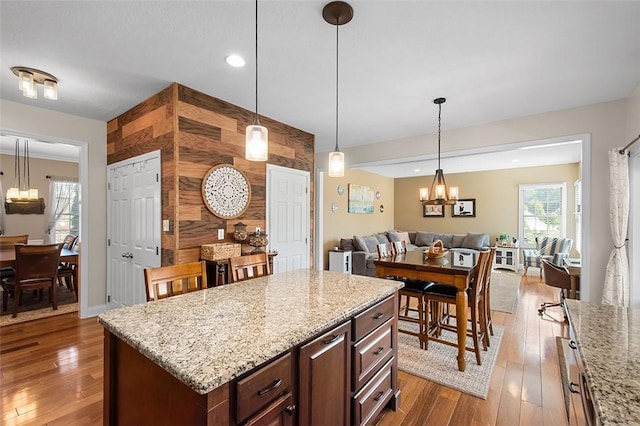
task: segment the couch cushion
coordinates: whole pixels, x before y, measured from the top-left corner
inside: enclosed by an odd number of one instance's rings
[[[410,243],[413,244],[415,244],[416,232],[411,232],[407,233],[409,234]]]
[[[407,232],[395,231],[388,231],[387,234],[388,237],[391,242],[396,242],[405,241],[408,247],[412,243],[409,237],[409,233]]]
[[[386,243],[390,242],[390,241],[385,233],[380,233],[374,235],[379,243]]]
[[[340,242],[340,246],[341,250],[346,251],[354,251],[355,249],[353,239],[341,239]]]
[[[454,234],[452,240],[452,244],[451,246],[452,248],[457,247],[462,247],[463,242],[466,236],[463,233],[462,235],[458,234]]]
[[[353,239],[353,244],[356,251],[361,251],[368,252],[368,249],[365,242],[363,237],[355,236],[354,234]]]
[[[443,244],[445,248],[451,248],[453,247],[452,242],[453,244],[453,234],[435,234],[434,236],[434,240],[442,240]]]
[[[472,249],[481,250],[489,242],[485,242],[487,234],[482,233],[478,234],[474,233],[467,233],[461,246],[460,247]]]
[[[434,233],[418,231],[416,233],[415,241],[415,245],[420,246],[429,246],[434,240],[435,235]]]
[[[363,251],[370,253],[377,253],[377,245],[380,243],[375,235],[371,235],[367,236],[354,236],[354,245],[358,250]]]

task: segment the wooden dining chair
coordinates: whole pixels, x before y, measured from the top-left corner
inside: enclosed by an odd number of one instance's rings
[[[158,300],[207,288],[206,261],[194,262],[168,266],[151,268],[145,268],[144,273],[147,302]]]
[[[491,277],[493,270],[493,263],[494,265],[496,247],[491,247],[490,250],[489,264],[486,268],[485,281],[485,295],[484,299],[485,305],[486,322],[485,327],[486,332],[485,335],[486,345],[490,347],[490,337],[488,336],[493,336],[494,334],[492,323],[490,298],[491,290]]]
[[[397,255],[402,255],[407,253],[407,246],[406,241],[402,240],[401,241],[397,241],[392,243],[393,244],[394,254]]]
[[[243,256],[238,256],[229,258],[229,269],[230,281],[233,283],[271,274],[267,253],[259,253]]]
[[[61,262],[58,268],[58,284],[62,286],[66,286],[69,290],[74,292],[77,299],[78,295],[78,264],[71,262]],[[78,236],[68,235],[63,243],[63,249],[66,249],[78,252],[80,248],[80,242]],[[70,237],[73,237],[72,242]]]
[[[16,272],[14,277],[6,278],[2,280],[3,294],[3,310],[7,311],[8,299],[9,294],[13,294],[14,298],[12,317],[17,317],[22,292],[30,290],[41,290],[48,289],[53,310],[57,310],[56,293],[57,272],[62,244],[35,245],[17,244],[15,246],[16,253],[15,268]],[[42,293],[40,293],[40,299],[42,299]]]
[[[381,243],[377,245],[377,249],[378,257],[381,258],[391,257],[395,256],[394,243],[390,242],[387,243]]]
[[[480,251],[475,277],[467,292],[470,311],[469,320],[471,328],[466,330],[466,335],[471,337],[474,346],[465,346],[465,349],[475,353],[477,364],[481,366],[480,341],[483,345],[483,350],[487,349],[485,336],[486,331],[485,292],[486,269],[490,264],[491,250]],[[429,318],[429,311],[432,305],[436,307],[435,312],[432,312],[433,330],[424,334],[425,340],[425,348],[428,348],[428,342],[433,341],[451,346],[457,347],[457,340],[449,341],[441,338],[442,330],[457,332],[457,326],[449,323],[450,319],[456,316],[441,311],[441,304],[447,305],[451,304],[455,306],[457,289],[454,285],[438,283],[429,287],[425,292],[425,305],[428,312],[424,315]]]
[[[0,235],[0,250],[13,249],[15,244],[28,244],[28,235],[20,235],[10,236]],[[11,267],[0,268],[0,280],[11,277],[15,277],[15,268]]]

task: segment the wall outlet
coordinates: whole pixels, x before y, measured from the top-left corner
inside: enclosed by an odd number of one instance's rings
[[[162,224],[163,231],[167,232],[170,231],[170,221],[168,220],[164,220],[163,219]]]
[[[225,229],[222,228],[218,229],[218,240],[223,240],[225,236],[224,234],[224,230]]]
[[[256,227],[256,233],[257,233],[261,232],[261,228],[260,227]]]

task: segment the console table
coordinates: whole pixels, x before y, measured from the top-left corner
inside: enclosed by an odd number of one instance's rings
[[[496,246],[495,249],[494,269],[502,268],[503,269],[508,269],[517,272],[519,268],[519,248],[517,245],[512,247]]]

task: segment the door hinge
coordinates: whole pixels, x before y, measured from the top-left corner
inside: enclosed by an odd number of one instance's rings
[[[111,190],[111,185],[109,181],[108,186],[108,190]]]
[[[110,295],[107,295],[107,302],[110,303],[111,299]]]
[[[305,187],[305,193],[308,194],[308,187]]]
[[[309,243],[308,242],[307,240],[308,240],[305,236],[305,244]]]
[[[156,255],[160,254],[159,253],[159,247],[156,247]]]
[[[109,239],[106,241],[108,242],[108,246],[112,245],[111,244],[111,240]]]
[[[160,174],[156,173],[156,182],[159,182],[159,175]]]

